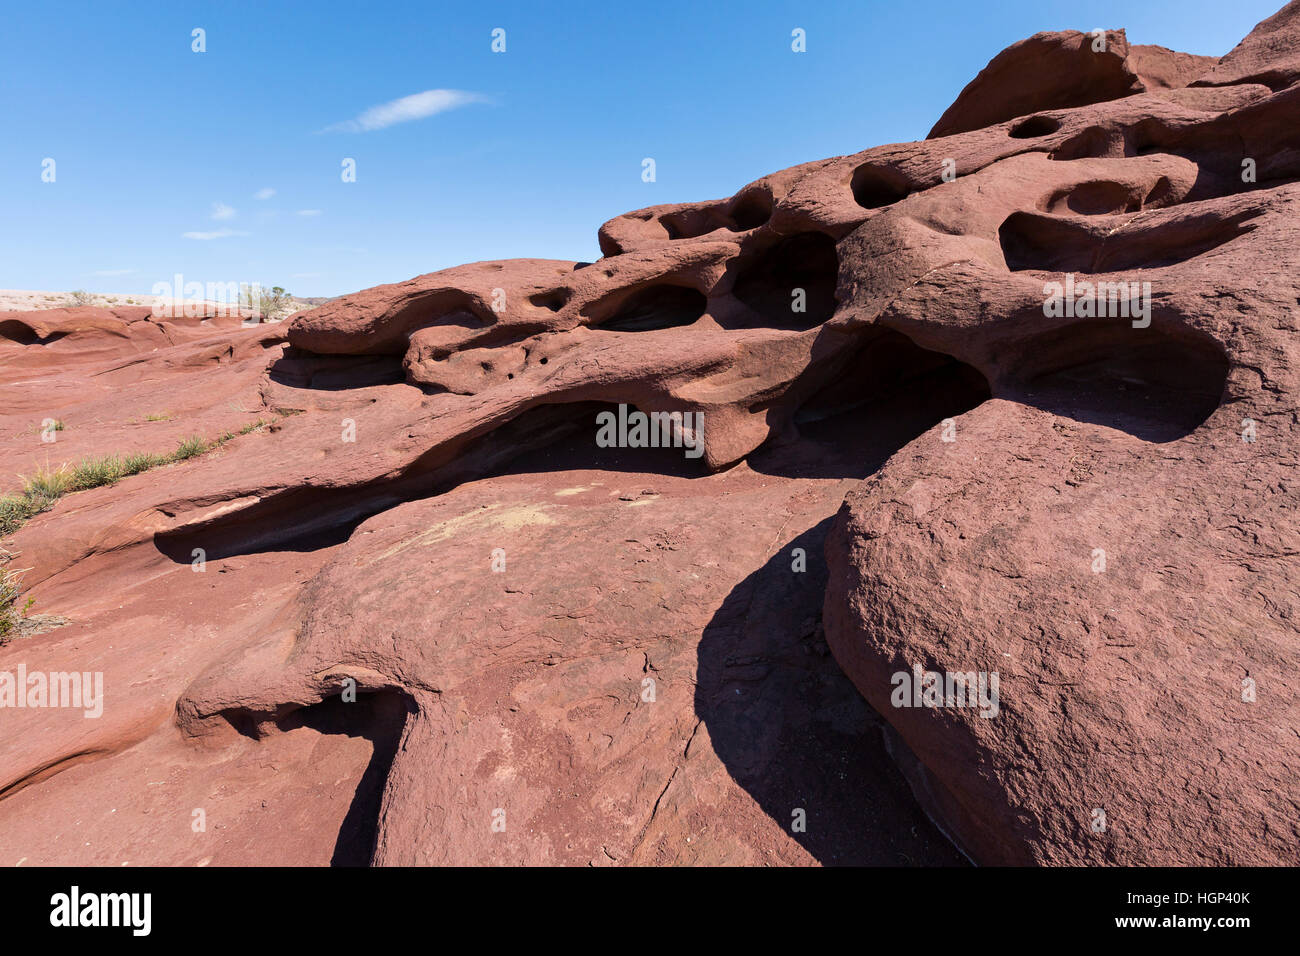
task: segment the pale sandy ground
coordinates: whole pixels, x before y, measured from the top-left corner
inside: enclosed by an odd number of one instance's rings
[[[62,292],[0,289],[0,311],[25,311],[69,307],[78,304],[72,292]],[[141,294],[124,293],[120,294],[89,294],[89,300],[80,304],[105,307],[138,306],[153,307],[156,300],[163,297]],[[290,313],[310,308],[321,301],[294,298]]]

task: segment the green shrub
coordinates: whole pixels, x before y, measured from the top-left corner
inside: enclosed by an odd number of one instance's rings
[[[256,313],[263,322],[272,321],[291,311],[293,306],[292,296],[282,287],[276,286],[268,290],[256,284],[246,284],[241,287],[241,306]]]
[[[167,457],[145,452],[129,454],[122,462],[123,477],[137,474],[167,462]]]
[[[107,455],[97,458],[85,458],[74,468],[71,491],[85,490],[115,483],[125,475],[123,459],[116,455]]]
[[[33,501],[24,496],[10,495],[0,496],[0,536],[7,536],[17,530],[25,521],[38,512]]]
[[[187,460],[202,454],[209,449],[209,443],[200,436],[196,435],[184,439],[178,446],[172,457],[176,461]]]

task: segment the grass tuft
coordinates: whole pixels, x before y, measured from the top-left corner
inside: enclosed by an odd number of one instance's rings
[[[172,456],[173,460],[180,461],[187,460],[202,454],[212,447],[208,441],[200,436],[195,435],[182,440]]]
[[[72,482],[71,491],[85,490],[115,483],[125,475],[124,464],[118,455],[108,455],[97,458],[84,458],[72,471]]]
[[[14,606],[20,593],[20,574],[15,571],[6,569],[0,571],[0,645],[6,643],[10,638],[20,622],[20,615]]]
[[[154,467],[167,463],[167,456],[152,453],[142,452],[128,455],[123,461],[123,476],[135,475]]]
[[[0,536],[8,536],[18,529],[28,519],[44,508],[37,508],[34,501],[25,496],[11,495],[0,496]]]
[[[56,499],[74,488],[72,470],[65,464],[53,469],[41,469],[31,476],[22,478],[24,496],[30,499]]]

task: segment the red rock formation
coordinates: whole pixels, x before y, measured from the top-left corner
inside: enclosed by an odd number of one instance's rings
[[[296,317],[287,329],[168,325],[99,310],[1,320],[3,460],[19,472],[41,461],[232,431],[251,417],[276,420],[203,456],[64,497],[9,541],[37,607],[73,622],[0,648],[0,668],[104,671],[103,718],[52,710],[7,711],[0,743],[0,862],[948,863],[959,859],[924,814],[977,862],[1295,862],[1296,412],[1294,213],[1300,146],[1286,56],[1293,3],[1218,64],[1110,36],[1106,52],[1093,53],[1084,34],[1041,34],[998,55],[924,140],[785,169],[716,202],[648,207],[604,224],[598,263],[528,260],[476,263],[357,293]],[[595,443],[597,414],[620,406],[704,415],[699,460],[679,448],[607,449]],[[914,667],[1000,674],[998,716],[963,708],[892,707],[893,674]],[[1137,289],[1133,314],[1104,317],[1044,305],[1053,283],[1074,294],[1101,280]],[[41,443],[29,426],[47,417],[67,420],[55,443]],[[175,423],[139,423],[158,406],[180,409]]]
[[[1129,46],[1124,29],[1083,32],[1073,31],[1040,33],[1015,44],[998,54],[958,97],[931,130],[929,139],[981,129],[1044,110],[1067,109],[1115,100],[1140,93],[1184,87],[1216,65],[1217,59],[1172,51],[1160,46]]]
[[[971,857],[985,863],[1294,864],[1297,860],[1300,709],[1295,696],[1300,587],[1297,507],[1297,265],[1294,240],[1299,92],[1287,62],[1297,43],[1294,3],[1259,28],[1203,80],[1226,98],[1202,100],[1199,88],[1151,93],[1025,119],[1038,151],[1005,160],[894,206],[895,222],[875,218],[839,244],[841,262],[869,263],[841,308],[979,368],[989,379],[995,399],[956,419],[949,443],[937,431],[907,446],[849,496],[828,541],[827,635],[837,658],[893,730],[896,753],[927,810]],[[1084,280],[1151,283],[1150,327],[1119,319],[1044,319],[1044,286],[1067,271]],[[998,673],[1001,706],[996,718],[967,707],[914,705],[892,695],[916,666],[924,672]],[[950,152],[988,131],[932,142]]]

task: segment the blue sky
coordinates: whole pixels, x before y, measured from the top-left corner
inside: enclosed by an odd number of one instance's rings
[[[720,198],[762,175],[796,163],[922,137],[961,89],[1002,47],[1042,29],[1127,28],[1130,40],[1204,54],[1223,54],[1283,0],[1159,0],[1087,3],[1041,0],[782,3],[655,0],[645,3],[242,2],[23,3],[0,0],[0,288],[142,293],[179,272],[189,281],[277,283],[300,295],[335,295],[469,261],[518,257],[595,259],[597,226],[620,212],[658,203]],[[423,103],[453,107],[418,119],[353,132],[366,110],[429,90],[457,90],[469,96],[433,96]],[[807,53],[791,53],[790,34],[798,26],[807,32]],[[344,157],[356,159],[356,183],[343,183],[339,172]],[[641,181],[642,158],[656,159],[657,182]],[[506,30],[506,53],[491,52],[491,30]],[[206,53],[191,52],[193,28],[206,30]],[[42,160],[55,159],[56,182],[41,182]]]

